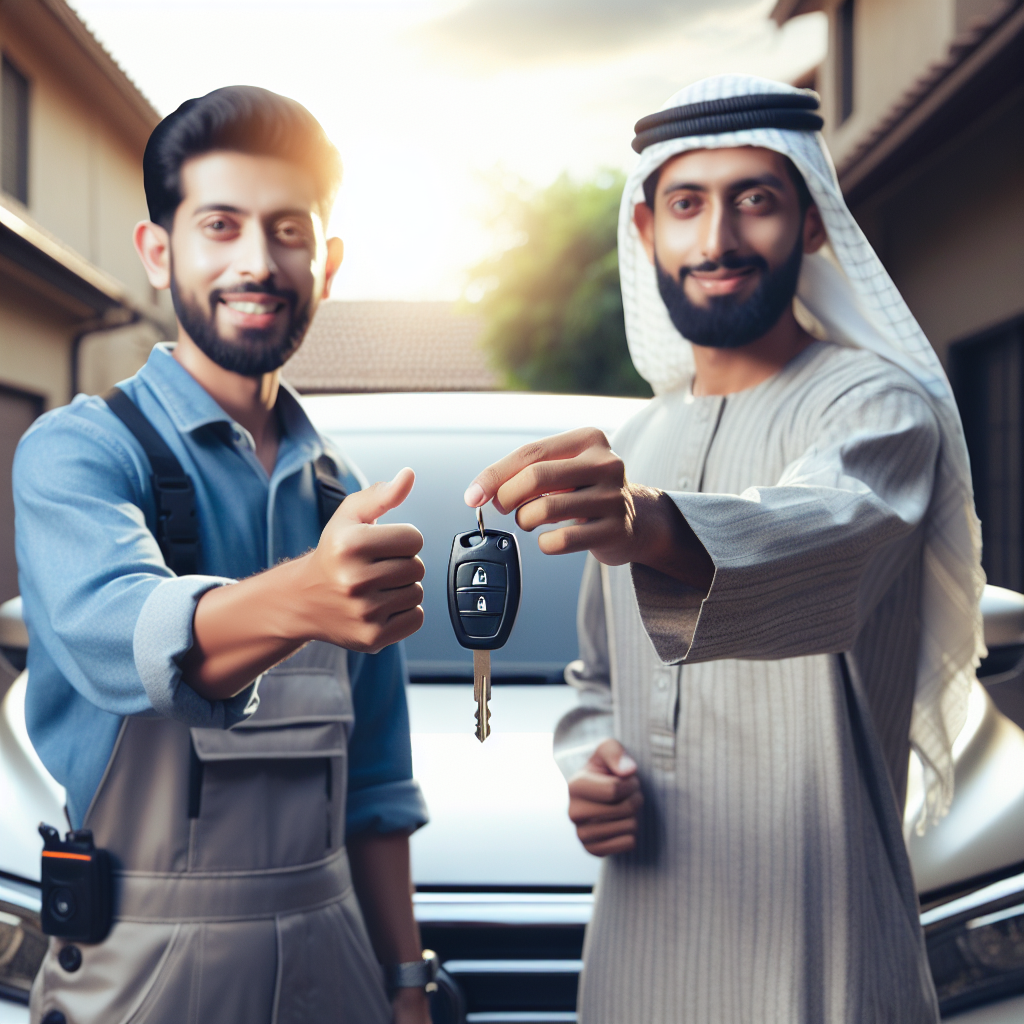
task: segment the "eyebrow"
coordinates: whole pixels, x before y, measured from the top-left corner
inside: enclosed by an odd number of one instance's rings
[[[754,187],[767,186],[783,191],[785,187],[783,180],[770,172],[760,176],[743,179],[732,183],[728,187],[730,192],[738,193]],[[660,190],[663,196],[675,191],[684,190],[706,193],[709,189],[706,185],[696,182],[689,182],[682,181],[671,183]]]
[[[209,203],[198,208],[193,212],[197,215],[209,212],[219,212],[246,215],[248,211],[226,203]]]
[[[251,211],[237,207],[227,203],[208,203],[194,210],[194,215],[200,215],[210,212],[228,213],[243,216],[251,215]],[[289,217],[313,217],[313,210],[298,208],[287,208],[282,210],[275,211],[270,215],[274,218]]]

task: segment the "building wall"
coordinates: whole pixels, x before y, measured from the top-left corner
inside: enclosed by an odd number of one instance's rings
[[[0,271],[0,384],[39,395],[47,409],[68,402],[70,384],[70,343],[79,320],[75,314]]]
[[[954,0],[855,0],[854,31],[854,111],[844,123],[840,123],[838,77],[840,73],[837,12],[841,0],[829,0],[826,7],[829,17],[829,45],[820,80],[825,116],[825,136],[837,165],[888,110],[892,104],[927,68],[929,64],[942,58],[954,33]]]
[[[115,384],[133,375],[147,360],[155,343],[165,339],[150,322],[140,322],[112,330],[95,332],[84,338],[80,347],[78,391],[85,394],[104,394]]]
[[[100,109],[76,87],[38,44],[4,16],[0,7],[0,47],[30,80],[29,183],[28,212],[35,222],[97,266],[111,274],[126,286],[136,302],[146,305],[154,303],[154,295],[134,251],[131,239],[133,226],[147,215],[141,172],[142,149],[138,142],[119,135],[110,112]]]
[[[1024,84],[967,117],[948,115],[941,127],[948,137],[937,149],[920,151],[913,164],[873,188],[852,210],[945,365],[960,409],[971,462],[977,510],[982,523],[983,565],[991,583],[1024,591],[1024,366]],[[839,0],[828,0],[831,32],[829,58],[818,79],[826,116],[826,133],[839,168],[937,61],[948,62],[957,37],[970,44],[972,28],[993,15],[1001,0],[855,0],[853,115],[839,126]],[[1018,708],[1024,699],[1024,675],[1012,684]],[[1006,682],[996,689],[1006,695],[1012,688]]]
[[[27,203],[4,193],[3,202],[20,217],[119,282],[135,308],[170,325],[173,320],[167,295],[155,296],[131,243],[133,226],[147,215],[141,171],[143,148],[154,113],[111,72],[106,59],[79,27],[63,19],[63,13],[33,0],[0,3],[0,50],[29,82]],[[12,255],[0,257],[0,602],[17,592],[10,482],[11,459],[20,436],[38,413],[70,401],[74,384],[72,357],[77,340],[94,321],[102,302],[93,308],[29,271]],[[100,394],[141,366],[161,331],[146,321],[83,339],[77,369],[78,389]]]
[[[941,149],[853,211],[919,322],[945,363],[950,344],[1024,312],[1024,89],[1020,89]]]
[[[829,16],[829,48],[819,78],[825,117],[825,135],[836,164],[840,166],[857,144],[920,77],[927,73],[930,65],[946,58],[950,43],[974,21],[992,13],[1002,0],[854,0],[854,105],[852,114],[844,123],[840,121],[838,80],[839,72],[838,20],[837,12],[842,0],[827,0],[825,8]]]
[[[67,401],[70,384],[69,340],[77,322],[76,315],[48,297],[30,288],[0,268],[0,602],[18,594],[17,571],[14,553],[14,511],[11,490],[11,466],[19,438],[38,413]]]

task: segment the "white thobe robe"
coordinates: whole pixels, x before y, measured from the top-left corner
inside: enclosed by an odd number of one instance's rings
[[[941,433],[930,405],[912,377],[873,354],[818,341],[760,386],[728,396],[693,397],[688,387],[654,399],[613,440],[630,480],[665,490],[716,563],[707,597],[643,566],[602,567],[589,558],[579,602],[581,658],[566,671],[581,701],[558,725],[554,752],[567,777],[579,768],[600,739],[613,734],[638,761],[645,802],[637,851],[604,860],[585,948],[579,1006],[581,1024],[854,1024],[935,1022],[938,1014],[901,827],[918,648],[921,529],[931,501]]]

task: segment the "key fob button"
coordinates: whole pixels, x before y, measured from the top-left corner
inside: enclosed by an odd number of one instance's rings
[[[497,634],[501,620],[501,615],[461,614],[460,617],[467,636],[477,638],[487,638]]]
[[[498,563],[484,561],[480,562],[469,561],[458,566],[456,573],[456,585],[458,589],[481,586],[505,589],[507,583],[505,567]]]
[[[500,589],[485,590],[478,588],[460,590],[457,594],[457,605],[460,613],[470,612],[484,614],[500,614],[504,611],[505,597],[505,591]]]

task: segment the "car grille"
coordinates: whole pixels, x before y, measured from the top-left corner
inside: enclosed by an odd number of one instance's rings
[[[432,997],[433,1024],[560,1024],[576,1020],[575,1003],[585,927],[591,916],[594,897],[588,892],[431,892],[416,892],[415,907],[425,946],[435,950],[443,964],[437,993]],[[1024,990],[1024,873],[1018,864],[1004,877],[988,877],[956,892],[924,896],[921,920],[943,1017]],[[0,877],[0,1000],[28,1003],[28,989],[45,952],[46,940],[39,927],[37,886]]]
[[[437,951],[445,973],[445,985],[434,999],[434,1024],[533,1024],[573,1021],[585,930],[594,902],[591,893],[485,892],[432,892],[415,894],[416,913],[425,945]],[[921,920],[942,1015],[950,1015],[1024,990],[1024,876],[1018,864],[988,878],[965,884],[959,891],[924,896]]]
[[[592,913],[593,898],[590,892],[544,893],[417,892],[414,900],[424,944],[438,953],[450,984],[434,999],[434,1024],[498,1024],[551,1024],[575,1021],[576,995],[585,927]]]

